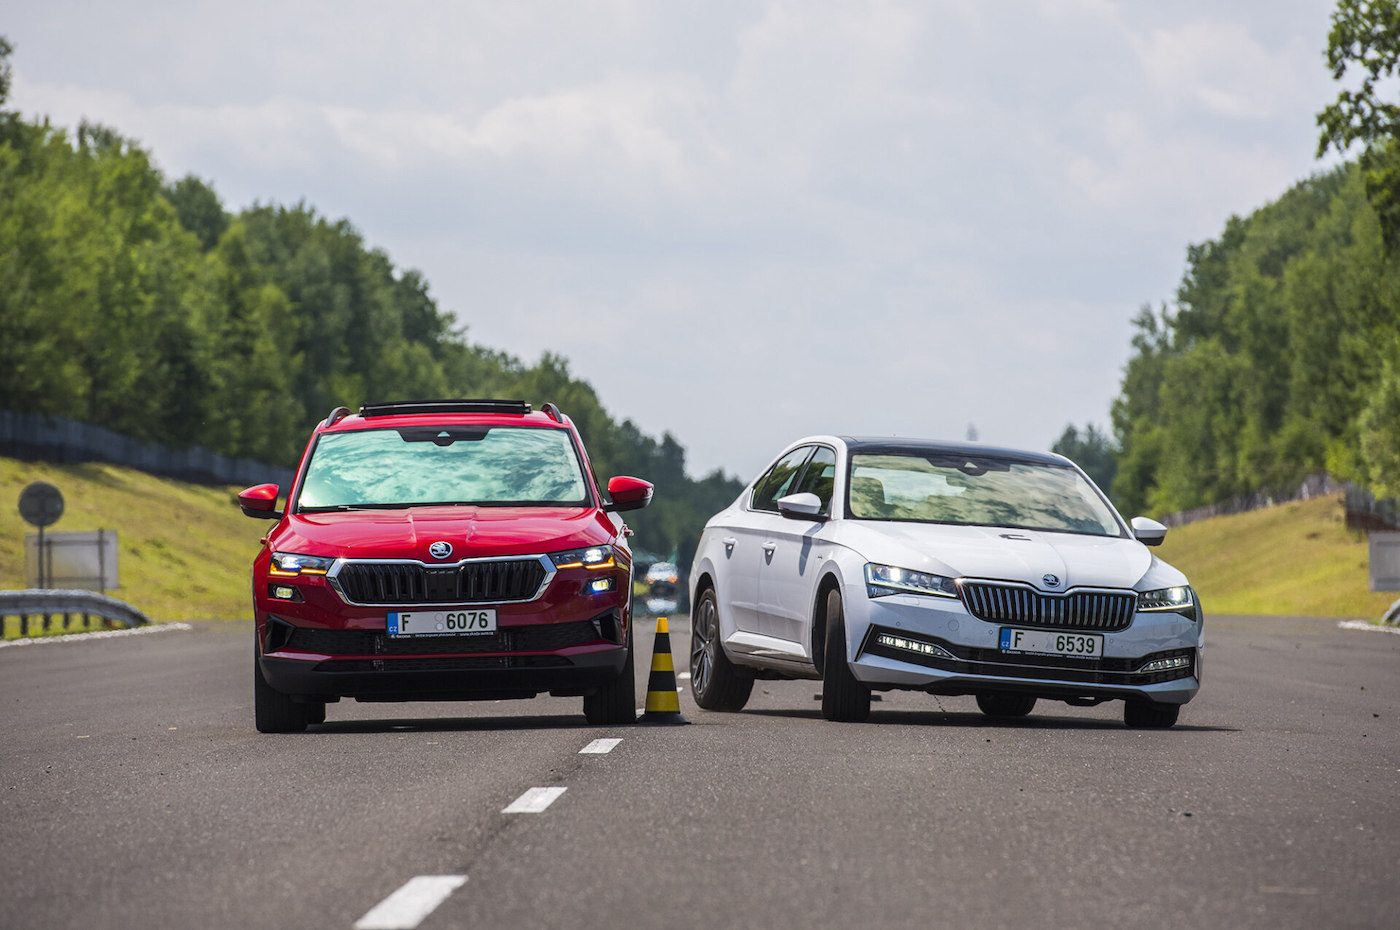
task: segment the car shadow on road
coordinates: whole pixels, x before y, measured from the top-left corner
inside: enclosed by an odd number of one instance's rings
[[[901,710],[873,708],[868,723],[973,728],[996,730],[1120,730],[1127,729],[1121,720],[1039,714],[1015,720],[992,720],[979,713]],[[749,708],[742,712],[746,715],[822,720],[820,711],[800,709],[765,709]],[[1170,728],[1168,732],[1240,732],[1239,728],[1179,723]]]
[[[472,716],[452,717],[396,718],[361,720],[329,720],[325,723],[311,726],[306,732],[310,734],[329,734],[407,732],[491,731],[514,730],[588,730],[601,729],[588,724],[582,715],[521,715],[493,717]]]

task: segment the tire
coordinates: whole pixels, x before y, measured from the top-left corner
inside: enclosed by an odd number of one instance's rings
[[[979,709],[987,716],[996,719],[1012,719],[1025,717],[1031,713],[1037,701],[1034,696],[1014,693],[977,694],[976,698]]]
[[[737,712],[743,709],[750,698],[755,679],[735,665],[727,658],[721,640],[716,593],[713,588],[707,588],[701,596],[692,615],[690,656],[691,688],[696,702],[701,708],[714,711]]]
[[[827,594],[826,611],[822,704],[822,716],[829,721],[860,722],[868,719],[871,707],[871,690],[854,676],[849,667],[843,606],[839,590],[832,590]]]
[[[1152,729],[1169,728],[1178,721],[1181,705],[1175,704],[1161,704],[1143,700],[1127,700],[1124,709],[1124,723],[1131,728],[1148,728]]]
[[[310,722],[309,705],[298,704],[288,696],[274,689],[266,682],[258,664],[258,651],[255,639],[254,660],[254,705],[256,730],[261,733],[295,733],[304,731]],[[320,708],[324,715],[324,704]]]
[[[616,678],[603,685],[595,692],[583,698],[583,712],[587,721],[594,725],[618,725],[635,723],[636,716],[635,648],[632,639],[631,624],[629,624],[627,656],[622,670]]]

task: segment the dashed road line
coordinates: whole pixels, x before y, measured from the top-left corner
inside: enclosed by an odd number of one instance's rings
[[[541,813],[568,790],[564,787],[534,787],[529,789],[512,803],[502,810],[502,814],[527,813]]]
[[[415,876],[370,910],[354,924],[355,930],[412,930],[467,880],[466,875],[439,875],[435,876]]]
[[[4,641],[0,642],[0,648],[61,643],[70,643],[91,640],[146,635],[169,631],[188,631],[194,628],[189,623],[173,622],[132,628],[56,635]]]
[[[1338,625],[1340,629],[1357,630],[1363,630],[1395,634],[1400,634],[1400,627],[1383,626],[1374,624],[1368,621],[1361,620],[1340,621]]]
[[[622,742],[622,738],[601,738],[593,740],[583,748],[579,750],[579,754],[606,754],[611,752],[616,746]]]

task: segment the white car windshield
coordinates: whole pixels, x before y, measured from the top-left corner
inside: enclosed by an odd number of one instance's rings
[[[434,504],[515,505],[587,505],[589,498],[580,463],[568,432],[562,429],[470,426],[359,430],[325,433],[317,440],[298,500],[299,511],[403,507]]]
[[[1101,495],[1074,468],[994,458],[922,451],[882,451],[852,454],[849,484],[849,514],[858,519],[1001,527],[1105,536],[1124,536],[1122,527]]]

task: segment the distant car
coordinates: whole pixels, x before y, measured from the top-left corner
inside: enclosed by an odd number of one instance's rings
[[[255,615],[254,713],[261,732],[295,732],[324,720],[326,702],[528,698],[540,693],[581,696],[590,723],[621,724],[635,719],[631,556],[617,512],[647,506],[653,486],[633,477],[614,477],[600,492],[576,428],[550,403],[539,413],[520,401],[451,401],[366,405],[355,415],[340,407],[314,430],[283,511],[277,511],[278,486],[261,485],[240,493],[239,503],[248,516],[276,520],[252,566]]]
[[[823,679],[822,712],[828,720],[858,721],[869,716],[872,690],[906,689],[944,695],[974,695],[983,713],[998,718],[1022,717],[1042,698],[1081,707],[1122,699],[1127,725],[1168,728],[1198,691],[1201,674],[1203,613],[1186,576],[1148,551],[1165,539],[1165,526],[1140,516],[1128,525],[1077,465],[1058,455],[958,443],[820,436],[797,441],[705,527],[692,570],[691,690],[701,708],[734,711],[746,705],[756,676]]]
[[[652,564],[644,576],[646,583],[650,585],[661,584],[669,584],[674,585],[679,582],[679,569],[675,564],[667,562],[658,562]]]

